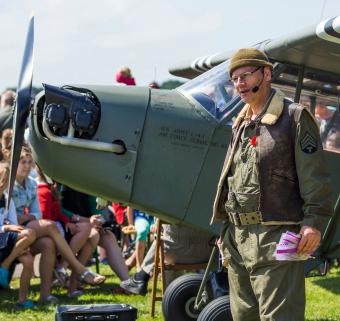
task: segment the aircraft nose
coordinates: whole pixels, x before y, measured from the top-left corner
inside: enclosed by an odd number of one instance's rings
[[[118,86],[89,86],[85,88],[72,86],[58,87],[44,84],[44,91],[37,96],[33,110],[33,116],[30,132],[30,141],[35,159],[45,173],[56,180],[72,187],[84,186],[84,192],[110,199],[115,198],[125,200],[130,198],[132,190],[132,185],[138,147],[140,142],[149,102],[150,89],[146,88],[137,88]]]
[[[69,86],[61,88],[44,84],[45,94],[45,106],[42,119],[42,130],[44,135],[52,141],[66,145],[75,147],[92,149],[123,154],[126,150],[124,143],[122,141],[111,143],[92,141],[98,129],[101,116],[101,103],[94,93],[87,89],[80,89],[76,87]]]

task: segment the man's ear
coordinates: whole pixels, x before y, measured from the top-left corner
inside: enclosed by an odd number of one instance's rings
[[[264,80],[266,81],[270,81],[272,78],[272,71],[270,67],[264,67],[263,73],[264,75]]]

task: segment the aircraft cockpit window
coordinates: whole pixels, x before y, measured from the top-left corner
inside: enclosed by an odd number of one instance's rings
[[[324,149],[331,152],[340,153],[340,107],[339,103],[340,99],[340,88],[338,80],[336,77],[332,78],[331,76],[326,79],[322,79],[318,74],[307,73],[307,75],[303,80],[302,90],[300,99],[300,103],[305,106],[314,114],[320,129],[320,134]],[[294,98],[295,86],[297,79],[296,75],[282,74],[274,86],[284,91],[287,97],[293,100]]]
[[[340,153],[340,116],[338,106],[326,105],[319,101],[316,106],[315,111],[315,115],[316,119],[319,124],[320,128],[320,133],[324,149],[333,152]]]
[[[229,109],[228,107],[231,100],[237,95],[233,85],[229,79],[228,68],[229,61],[226,61],[198,77],[186,83],[177,89],[186,96],[196,101],[212,115],[215,119],[220,120],[228,113]]]

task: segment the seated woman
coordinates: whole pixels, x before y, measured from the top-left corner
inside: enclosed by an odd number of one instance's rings
[[[78,260],[82,263],[86,263],[97,246],[99,239],[99,233],[91,233],[92,224],[85,222],[72,223],[67,216],[64,215],[61,210],[60,195],[56,183],[46,177],[46,176],[37,165],[38,196],[40,207],[42,214],[42,218],[55,221],[58,226],[60,231],[67,241],[73,253],[78,256]],[[69,265],[67,261],[62,258],[55,271],[56,275],[62,286],[64,286],[68,277],[66,270]],[[73,275],[68,289],[69,291],[69,296],[72,297],[83,294],[82,292],[77,290],[77,284],[75,276]]]
[[[27,299],[31,276],[33,275],[33,258],[30,252],[27,250],[31,244],[35,241],[36,236],[34,231],[18,225],[15,207],[13,201],[11,200],[8,212],[5,207],[7,198],[4,192],[8,186],[9,176],[9,165],[4,162],[0,162],[0,285],[4,288],[8,288],[9,284],[9,270],[16,259],[23,264],[23,268],[20,279],[19,295],[18,300],[18,307],[23,308],[34,308],[33,302]]]
[[[16,207],[19,224],[26,226],[32,229],[36,232],[37,241],[32,245],[32,254],[42,253],[42,258],[40,263],[41,283],[41,301],[55,301],[56,298],[50,296],[50,287],[52,279],[52,275],[55,264],[55,247],[60,254],[69,264],[71,269],[78,275],[80,280],[90,285],[99,285],[105,281],[105,277],[94,273],[87,269],[77,259],[61,234],[55,222],[49,220],[41,219],[41,214],[37,194],[37,184],[29,175],[31,169],[33,164],[33,159],[29,148],[23,147],[21,153],[12,197]]]
[[[115,272],[121,281],[126,280],[129,278],[128,270],[123,259],[121,251],[117,243],[115,235],[109,230],[102,228],[102,212],[96,209],[96,198],[92,196],[76,191],[64,185],[62,187],[62,212],[66,215],[73,221],[78,222],[90,222],[95,230],[99,233],[100,237],[99,242],[99,246],[105,249],[109,265],[114,273]]]

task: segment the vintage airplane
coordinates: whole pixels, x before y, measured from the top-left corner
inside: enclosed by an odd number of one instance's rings
[[[235,93],[227,71],[231,51],[196,59],[174,67],[169,71],[175,75],[193,79],[175,90],[161,90],[139,87],[77,85],[58,87],[45,84],[42,92],[36,96],[32,105],[30,92],[33,66],[33,17],[30,23],[19,83],[14,124],[15,132],[12,156],[12,168],[10,189],[12,188],[21,145],[23,138],[24,125],[30,112],[30,132],[29,139],[36,161],[51,178],[74,188],[110,201],[120,201],[153,214],[168,222],[182,222],[217,234],[218,227],[209,225],[212,205],[217,183],[225,155],[233,120],[244,104]],[[253,46],[264,50],[274,65],[273,84],[297,102],[307,103],[320,122],[321,133],[332,176],[334,205],[340,191],[339,167],[340,151],[339,141],[340,129],[339,105],[340,73],[340,15],[285,37],[261,42]],[[167,306],[163,307],[166,320],[222,320],[216,308],[222,303],[213,301],[202,311],[189,308],[182,295],[180,303],[170,296],[180,295],[176,289],[173,293],[168,293]],[[308,269],[326,259],[340,257],[340,211],[337,204],[335,213],[326,231],[316,260],[308,263]],[[322,110],[328,116],[323,118]]]

